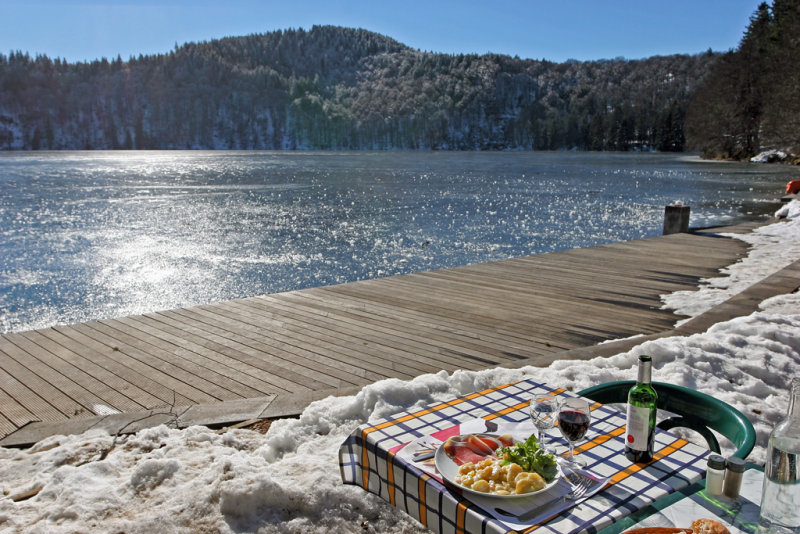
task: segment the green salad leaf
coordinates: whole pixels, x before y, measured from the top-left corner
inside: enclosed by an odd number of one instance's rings
[[[516,443],[510,447],[503,447],[500,453],[500,457],[504,458],[503,465],[507,465],[513,463],[520,465],[525,471],[538,473],[548,483],[552,481],[556,476],[558,471],[555,457],[552,453],[548,452],[539,446],[538,441],[535,435],[531,435],[525,442]]]

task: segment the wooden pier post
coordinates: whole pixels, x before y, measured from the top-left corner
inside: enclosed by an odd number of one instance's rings
[[[665,211],[663,231],[663,235],[666,235],[676,233],[687,233],[689,228],[690,206],[686,206],[681,204],[673,204],[665,206]]]

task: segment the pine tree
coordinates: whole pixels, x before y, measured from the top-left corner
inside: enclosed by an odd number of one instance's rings
[[[800,0],[774,0],[772,7],[763,2],[753,15],[737,50],[722,57],[713,66],[709,75],[690,105],[687,120],[687,141],[691,147],[701,149],[705,155],[737,159],[748,158],[765,148],[787,148],[796,152],[800,151],[800,74],[795,66],[800,59]]]

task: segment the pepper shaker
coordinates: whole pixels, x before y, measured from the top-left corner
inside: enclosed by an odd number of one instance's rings
[[[730,457],[726,463],[727,467],[724,482],[724,488],[723,492],[725,496],[733,499],[738,498],[742,482],[743,474],[745,470],[745,461],[737,457]]]

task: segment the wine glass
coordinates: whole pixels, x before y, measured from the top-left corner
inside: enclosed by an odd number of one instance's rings
[[[591,415],[588,401],[581,398],[567,398],[561,402],[558,414],[558,425],[562,434],[569,444],[569,454],[568,458],[561,460],[563,464],[574,468],[587,466],[584,458],[576,458],[574,455],[574,443],[583,438],[587,431],[590,425]]]
[[[529,409],[531,418],[538,431],[538,438],[539,446],[546,451],[553,452],[545,445],[546,430],[553,428],[555,425],[559,410],[559,399],[552,395],[541,395],[535,396],[531,399]]]

